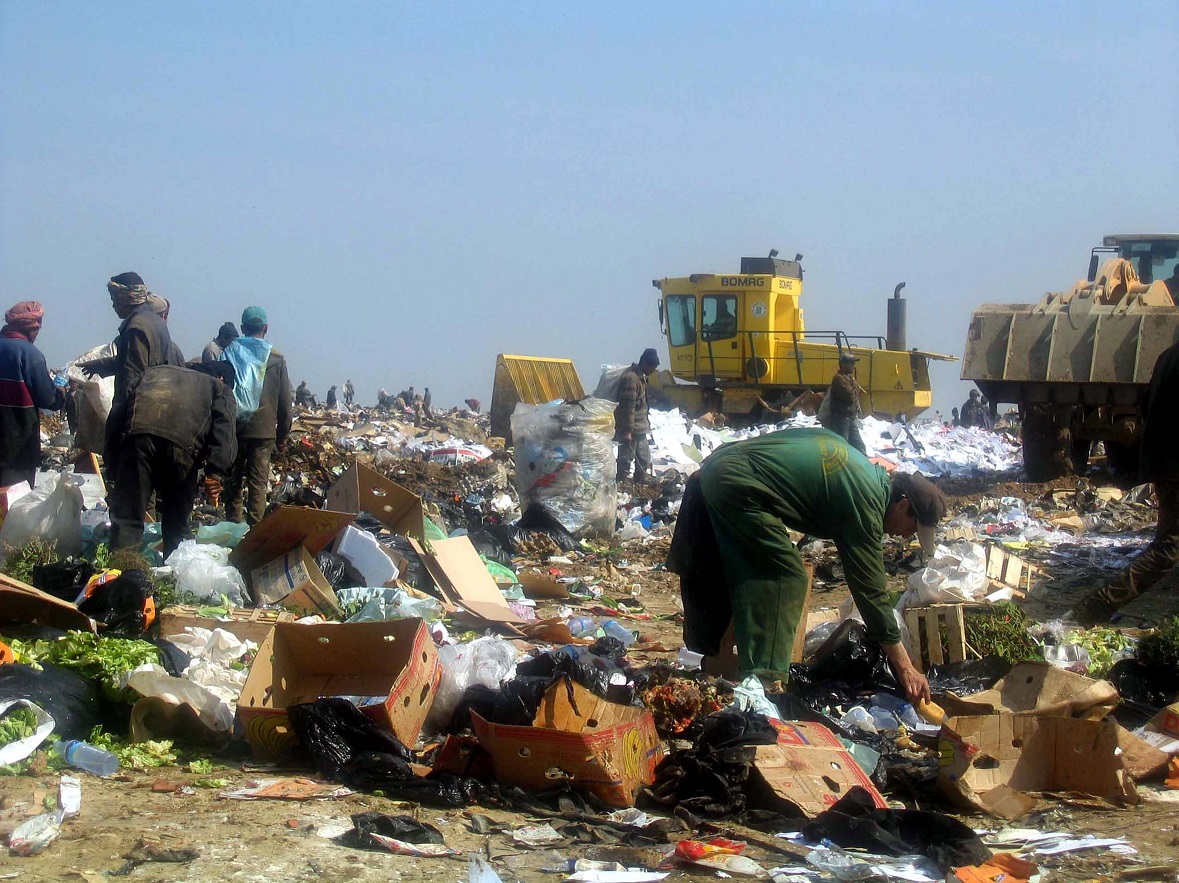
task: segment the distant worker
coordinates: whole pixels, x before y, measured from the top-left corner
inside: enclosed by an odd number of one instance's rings
[[[619,378],[617,392],[618,404],[615,410],[615,440],[618,446],[616,479],[621,482],[631,477],[632,463],[634,479],[640,481],[647,478],[651,467],[651,460],[648,436],[650,429],[649,407],[647,394],[649,377],[659,366],[658,354],[654,348],[646,348],[638,361],[625,370]]]
[[[959,409],[955,407],[956,408],[952,408],[952,426],[955,427],[961,426],[961,422]]]
[[[55,384],[48,370],[44,356],[34,344],[42,326],[44,312],[41,303],[34,301],[22,301],[9,308],[4,315],[5,323],[0,332],[0,486],[7,487],[25,480],[33,488],[41,459],[40,424],[39,409],[58,411],[66,403],[63,389]]]
[[[326,407],[330,410],[335,410],[338,406],[338,400],[336,391],[337,387],[333,384],[328,391],[325,402]]]
[[[431,416],[432,395],[429,388],[425,387],[422,399],[422,405],[424,413],[427,417]]]
[[[234,395],[237,412],[237,456],[225,487],[227,520],[255,524],[265,516],[273,451],[283,450],[292,424],[292,391],[285,359],[265,338],[268,331],[267,315],[261,307],[252,306],[243,311],[241,323],[242,336],[225,349],[222,359],[231,363],[237,372]]]
[[[976,426],[984,429],[986,425],[985,411],[980,400],[980,392],[976,389],[971,389],[967,400],[962,407],[960,413],[960,425],[966,427]]]
[[[307,381],[303,380],[298,386],[295,391],[295,405],[302,407],[314,407],[315,398],[307,386]]]
[[[377,402],[378,407],[386,407],[389,401],[389,395],[384,387],[378,389]]]
[[[991,405],[987,397],[984,394],[980,399],[982,418],[982,422],[980,426],[988,430],[994,430],[995,417],[992,413]]]
[[[166,365],[154,367],[145,372],[128,399],[126,435],[122,448],[117,481],[110,495],[111,549],[141,549],[145,517],[154,494],[162,534],[164,559],[191,535],[190,517],[198,489],[197,474],[204,467],[204,486],[214,507],[219,501],[223,478],[232,470],[237,450],[233,388],[235,372],[230,362],[222,361],[185,367]]]
[[[689,649],[713,658],[728,649],[721,645],[731,624],[741,675],[758,674],[767,680],[787,678],[797,630],[804,626],[808,573],[790,531],[834,541],[852,598],[873,641],[880,643],[895,676],[911,702],[929,699],[930,687],[902,644],[887,583],[883,545],[883,536],[918,537],[925,553],[934,552],[936,526],[947,510],[941,491],[921,475],[887,471],[873,463],[832,432],[816,428],[784,430],[722,446],[711,454],[687,484],[667,561],[668,570],[680,575],[684,615],[684,642]]]
[[[355,392],[352,382],[349,378],[345,383],[342,390],[344,400],[346,407],[351,408],[353,404]]]
[[[1138,478],[1140,482],[1153,482],[1158,506],[1155,536],[1146,548],[1131,561],[1129,565],[1105,585],[1086,596],[1074,610],[1071,619],[1086,627],[1107,623],[1117,610],[1154,586],[1179,564],[1179,446],[1175,441],[1179,434],[1179,410],[1174,406],[1179,399],[1179,344],[1174,344],[1162,353],[1156,363],[1142,406],[1144,423]]]
[[[860,414],[859,394],[860,390],[856,377],[856,358],[851,352],[845,352],[840,355],[838,369],[831,382],[823,407],[819,410],[819,419],[822,426],[840,436],[861,453],[866,455],[866,447],[859,432],[858,421]]]
[[[464,403],[472,414],[479,414],[481,410],[481,402],[477,399],[473,398],[464,399]]]
[[[152,296],[139,273],[128,272],[112,277],[107,284],[113,310],[122,321],[111,357],[78,364],[80,368],[90,376],[114,377],[112,406],[107,419],[103,459],[109,477],[117,479],[115,473],[120,459],[118,451],[125,426],[125,405],[129,392],[147,369],[166,364],[178,365],[184,363],[179,350],[173,345],[166,322],[149,301]]]
[[[219,361],[223,350],[231,343],[240,336],[237,326],[233,322],[226,321],[220,328],[216,337],[206,345],[202,353],[202,363],[210,363]]]

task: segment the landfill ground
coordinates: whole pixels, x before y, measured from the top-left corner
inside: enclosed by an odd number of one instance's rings
[[[241,744],[234,760],[215,758],[213,771],[192,772],[184,763],[101,779],[81,773],[83,811],[64,826],[60,837],[41,855],[0,861],[0,879],[100,881],[119,871],[132,881],[276,880],[467,880],[469,855],[487,858],[504,883],[564,879],[556,867],[567,858],[615,861],[627,866],[654,867],[670,845],[637,847],[621,844],[619,831],[598,819],[576,820],[480,805],[441,809],[360,793],[331,798],[293,801],[228,799],[225,794],[264,779],[314,775],[310,769],[256,764]],[[1089,519],[1075,541],[1029,546],[1023,554],[1047,576],[1020,604],[1039,623],[1057,619],[1144,543],[1153,524],[1153,506],[1134,503],[1101,503],[1096,490],[1131,484],[1104,473],[1099,461],[1088,475],[1041,484],[1022,483],[1014,473],[938,479],[950,500],[950,514],[981,534],[1011,537],[1019,525]],[[1038,811],[1006,826],[1082,836],[1123,837],[1139,852],[1131,856],[1097,848],[1035,859],[1045,880],[1174,879],[1179,857],[1179,790],[1165,789],[1160,781],[1138,785],[1139,805],[1119,808],[1085,795],[1045,795]],[[609,598],[638,600],[641,613],[617,617],[638,635],[639,647],[627,655],[632,667],[675,662],[682,643],[678,578],[662,569],[671,533],[665,525],[641,540],[602,543],[565,555],[543,545],[515,557],[512,566],[550,568],[593,585]],[[468,493],[488,496],[510,484],[511,461],[498,453],[475,465],[452,467],[410,458],[387,462],[362,452],[358,458],[421,494],[452,522]],[[349,848],[329,839],[350,827],[352,814],[371,811],[411,817],[437,826],[457,857],[423,858]],[[298,439],[277,473],[302,478],[282,490],[292,502],[323,505],[315,495],[355,453],[318,442],[300,445]],[[0,836],[52,805],[59,774],[0,777]],[[831,543],[803,542],[803,553],[816,568],[810,612],[836,609],[851,600]],[[749,843],[745,854],[766,869],[804,865],[807,848],[759,831],[717,820],[715,831]],[[1145,629],[1179,612],[1174,592],[1154,591],[1124,609],[1120,627]],[[892,805],[949,812],[974,828],[994,831],[1006,825],[1000,818],[956,810],[940,799],[925,805],[886,794]],[[885,545],[891,590],[902,592],[914,567],[910,550],[891,540]],[[565,836],[563,842],[532,849],[515,844],[510,832],[547,821]],[[594,612],[591,600],[537,601],[538,620]],[[128,859],[183,848],[195,848],[198,857],[185,863]],[[667,879],[718,879],[715,871],[677,866]],[[658,496],[659,486],[621,488],[635,501]],[[477,436],[476,428],[455,424],[439,435]],[[1090,536],[1107,534],[1100,556],[1090,546]],[[653,816],[669,814],[646,806]]]

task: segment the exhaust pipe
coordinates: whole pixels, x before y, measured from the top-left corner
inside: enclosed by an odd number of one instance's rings
[[[905,283],[901,282],[895,286],[893,298],[887,301],[886,348],[891,351],[907,351],[906,330],[906,300],[900,297],[901,290],[905,287]]]

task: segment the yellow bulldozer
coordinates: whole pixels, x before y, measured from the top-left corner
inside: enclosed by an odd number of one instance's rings
[[[1104,237],[1101,245],[1092,249],[1087,278],[1066,291],[1047,293],[1038,303],[982,305],[973,312],[963,359],[962,379],[973,381],[993,404],[1014,403],[1019,405],[1025,470],[1031,480],[1050,480],[1072,471],[1084,471],[1094,442],[1103,441],[1111,469],[1131,475],[1135,472],[1142,431],[1141,401],[1160,353],[1179,340],[1179,234],[1117,234]]]
[[[928,367],[930,360],[954,361],[956,357],[906,348],[906,302],[901,296],[902,282],[887,302],[887,335],[850,335],[842,331],[807,331],[801,302],[803,285],[802,254],[791,260],[779,258],[776,249],[766,257],[743,257],[737,274],[702,274],[653,280],[651,285],[660,290],[659,321],[668,342],[669,365],[652,377],[652,398],[682,409],[694,417],[707,412],[723,413],[733,423],[755,423],[791,408],[807,392],[823,392],[838,369],[840,355],[849,351],[858,359],[857,380],[864,391],[860,404],[865,414],[911,419],[931,406],[932,396]]]

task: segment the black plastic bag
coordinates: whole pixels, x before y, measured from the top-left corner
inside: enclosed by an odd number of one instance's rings
[[[1123,700],[1156,709],[1160,709],[1179,699],[1179,672],[1169,671],[1143,665],[1135,659],[1123,659],[1114,664],[1106,677],[1115,687]]]
[[[498,724],[518,726],[531,726],[545,694],[555,679],[549,676],[517,676],[496,689],[479,684],[473,685],[466,689],[452,717],[448,732],[457,733],[470,728],[470,712],[474,711],[487,721]]]
[[[342,698],[323,698],[310,703],[297,704],[287,709],[291,724],[302,746],[311,756],[320,774],[334,780],[343,768],[358,755],[375,753],[388,756],[400,761],[406,771],[413,755],[393,734],[381,729],[351,702]]]
[[[161,638],[155,638],[148,641],[158,649],[162,666],[170,676],[181,677],[192,661],[192,657],[172,642]]]
[[[959,696],[969,695],[990,689],[996,682],[1007,675],[1012,665],[997,656],[988,656],[981,659],[933,665],[926,673],[933,694],[952,692]]]
[[[107,627],[107,632],[135,636],[142,635],[149,625],[146,610],[147,599],[154,597],[154,588],[145,572],[137,570],[127,570],[114,579],[93,588],[88,596],[78,603],[78,609],[99,623]]]
[[[37,564],[32,567],[31,582],[33,586],[55,597],[73,603],[95,570],[89,561],[70,558],[64,561],[48,564]]]
[[[438,590],[434,581],[425,567],[420,557],[406,538],[392,534],[384,534],[377,537],[378,541],[400,553],[405,560],[405,567],[399,578],[420,591],[438,596]]]
[[[827,839],[844,848],[861,849],[873,854],[897,856],[920,854],[935,862],[943,874],[953,867],[980,864],[991,857],[991,852],[968,825],[950,816],[935,811],[877,809],[867,792],[860,788],[853,788],[830,809],[822,813],[802,829],[803,836],[814,843]]]
[[[511,525],[513,542],[515,544],[518,537],[537,532],[547,535],[563,551],[575,551],[579,546],[578,541],[545,506],[534,502],[524,512],[522,516],[515,524]]]
[[[45,663],[39,671],[25,664],[11,663],[0,666],[0,701],[25,699],[35,703],[52,716],[55,722],[54,732],[64,739],[88,739],[93,728],[103,722],[104,706],[100,691],[94,683],[60,667]]]
[[[348,847],[386,851],[386,847],[371,836],[374,834],[412,844],[444,844],[443,836],[437,828],[425,822],[418,821],[409,816],[392,816],[374,811],[352,814],[353,829],[336,838],[336,842]]]
[[[343,588],[351,587],[346,575],[347,563],[343,557],[325,549],[315,557],[316,563],[334,592]]]
[[[490,560],[509,568],[513,567],[512,561],[513,547],[506,530],[494,530],[487,527],[482,527],[474,532],[469,534],[469,538],[479,554]],[[493,525],[492,528],[498,528],[503,526]]]

